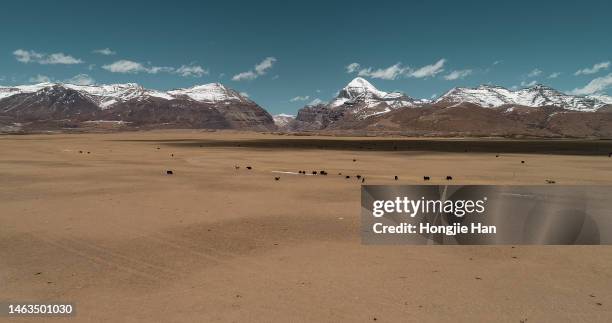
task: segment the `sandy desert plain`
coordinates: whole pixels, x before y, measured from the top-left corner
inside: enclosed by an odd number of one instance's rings
[[[533,141],[310,137],[236,132],[166,131],[93,134],[13,135],[0,137],[0,301],[63,301],[76,303],[76,316],[52,321],[164,322],[211,321],[426,322],[448,321],[467,322],[608,322],[612,320],[612,246],[369,246],[360,244],[360,181],[343,175],[365,175],[367,184],[422,184],[424,175],[432,176],[431,184],[445,182],[444,177],[451,174],[456,184],[542,184],[549,178],[560,184],[612,184],[612,141]],[[328,176],[311,176],[276,173],[276,171],[327,170]],[[44,321],[26,318],[20,321]]]

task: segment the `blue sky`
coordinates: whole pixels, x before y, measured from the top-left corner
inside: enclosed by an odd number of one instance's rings
[[[394,1],[303,1],[291,3],[284,1],[80,1],[13,1],[3,3],[0,13],[0,85],[12,85],[30,83],[42,80],[106,83],[137,82],[147,87],[164,90],[218,81],[247,94],[272,113],[292,113],[314,99],[328,100],[352,78],[360,74],[384,91],[399,90],[419,99],[439,95],[455,86],[475,86],[488,83],[509,87],[519,87],[536,82],[549,85],[565,92],[612,94],[612,36],[612,1]]]

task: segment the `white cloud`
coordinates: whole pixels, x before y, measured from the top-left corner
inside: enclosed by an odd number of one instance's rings
[[[102,66],[102,68],[111,72],[116,73],[130,74],[143,73],[153,74],[164,73],[168,73],[177,74],[184,77],[200,77],[207,74],[209,71],[198,65],[183,65],[179,68],[159,66],[147,66],[139,62],[128,60],[119,60],[107,65]]]
[[[62,64],[69,65],[74,64],[78,64],[83,63],[83,61],[72,56],[61,53],[55,53],[49,54],[41,53],[31,50],[16,49],[13,53],[17,61],[24,63],[36,63],[45,65]]]
[[[408,67],[402,67],[400,63],[396,64],[385,68],[373,70],[372,68],[362,69],[358,72],[359,77],[360,76],[370,77],[374,78],[388,80],[394,80],[401,75],[402,75],[408,71]]]
[[[43,75],[39,74],[34,77],[29,78],[29,82],[36,83],[45,83],[52,82],[52,80],[50,77]]]
[[[529,87],[533,86],[537,84],[537,82],[538,81],[534,80],[530,82],[524,81],[521,82],[521,86],[524,87]]]
[[[303,101],[307,101],[310,97],[311,96],[297,96],[289,100],[291,102]]]
[[[419,78],[432,77],[444,71],[443,67],[446,61],[445,59],[441,59],[436,62],[436,63],[429,65],[424,66],[414,71],[410,72],[408,76],[416,78]]]
[[[253,80],[257,78],[262,75],[266,74],[267,71],[272,68],[277,59],[273,57],[268,57],[259,63],[255,65],[254,70],[251,70],[244,72],[239,73],[233,76],[232,81]]]
[[[239,94],[244,97],[247,97],[248,99],[249,95],[247,92],[240,92]]]
[[[574,73],[574,75],[578,76],[579,75],[587,75],[594,74],[602,70],[604,70],[608,69],[610,65],[610,61],[606,61],[606,62],[597,63],[590,68],[586,68],[579,70]]]
[[[183,65],[177,69],[176,68],[175,73],[180,75],[184,77],[201,77],[201,76],[209,74],[209,71],[198,65],[193,65],[185,66],[187,65]]]
[[[108,56],[114,55],[117,53],[109,48],[104,48],[102,49],[96,49],[91,52],[93,53]]]
[[[248,72],[244,72],[234,75],[232,78],[233,81],[252,80],[256,79],[258,76],[257,74],[252,71],[246,71]]]
[[[605,76],[596,78],[592,80],[585,86],[581,88],[577,88],[571,91],[571,94],[580,95],[587,95],[602,92],[612,87],[612,73]]]
[[[320,100],[322,99],[316,98],[312,100],[308,105],[316,105],[324,103],[324,101]]]
[[[535,69],[534,69],[527,74],[527,77],[530,78],[536,77],[542,74],[543,72],[543,71],[537,68]]]
[[[359,70],[360,66],[360,64],[358,63],[352,63],[348,65],[345,68],[347,72],[347,73],[351,74]]]
[[[369,77],[387,80],[394,80],[402,76],[407,77],[419,78],[432,77],[444,71],[443,67],[446,61],[445,59],[441,59],[433,64],[424,66],[415,70],[411,69],[410,67],[404,66],[400,63],[397,63],[388,67],[375,69],[371,67],[365,68],[361,68],[360,63],[352,63],[345,67],[347,73],[353,73],[357,72],[358,76]]]
[[[559,77],[562,73],[558,72],[555,72],[551,74],[547,77],[550,79],[554,79]]]
[[[496,60],[498,61],[494,61],[492,65],[497,65],[503,62],[504,61]]]
[[[277,59],[273,57],[267,57],[261,62],[255,66],[255,70],[258,75],[264,75],[268,69],[272,68],[273,64],[277,61]]]
[[[454,70],[448,74],[444,76],[444,79],[447,80],[453,80],[462,79],[472,74],[473,71],[470,69],[466,69],[464,70]]]
[[[95,80],[93,78],[86,74],[78,74],[71,78],[66,80],[65,82],[70,84],[81,85],[90,85],[95,84]]]
[[[102,68],[111,72],[116,73],[134,73],[147,72],[147,68],[143,64],[136,62],[128,60],[119,60],[107,65],[102,66]]]

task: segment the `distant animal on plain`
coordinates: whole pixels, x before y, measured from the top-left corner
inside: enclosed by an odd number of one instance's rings
[[[241,166],[235,165],[234,166],[237,171],[240,167]]]
[[[353,162],[356,162],[358,160],[354,159],[353,158]]]
[[[250,166],[246,166],[247,169],[250,170],[253,168]]]
[[[345,178],[347,179],[350,179],[350,176],[348,175],[347,174]]]
[[[423,179],[425,181],[429,181],[430,180],[430,176],[424,176]]]
[[[453,177],[452,176],[448,176],[447,175],[446,180],[453,180]]]
[[[275,179],[277,182],[280,178],[281,177],[275,177]]]
[[[168,175],[173,175],[173,171],[171,170],[167,170],[166,173]]]
[[[498,155],[494,156],[497,158],[500,156]]]
[[[356,178],[359,179],[361,178],[361,175],[356,175]]]
[[[365,177],[363,177],[361,181],[363,184],[365,181]]]
[[[394,180],[396,180],[396,181],[400,178],[397,176],[398,175],[394,176]]]
[[[548,179],[546,179],[546,183],[549,184],[556,184],[556,181]]]
[[[320,176],[321,175],[324,175],[325,176],[329,174],[325,171],[323,170],[319,171]]]
[[[520,162],[523,164],[526,162],[523,160]]]
[[[312,171],[312,174],[315,175],[317,174],[317,171]]]

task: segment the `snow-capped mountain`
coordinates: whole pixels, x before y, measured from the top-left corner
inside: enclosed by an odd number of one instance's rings
[[[9,118],[15,122],[62,122],[78,123],[90,120],[125,121],[132,124],[145,126],[156,125],[166,125],[191,128],[222,128],[272,130],[276,128],[272,116],[254,102],[241,95],[236,91],[217,83],[195,86],[191,88],[174,90],[165,92],[145,88],[135,83],[103,85],[80,85],[56,83],[39,83],[41,84],[7,87],[0,87],[0,117]]]
[[[180,89],[169,91],[166,94],[176,97],[176,96],[185,95],[196,101],[209,103],[230,102],[251,102],[251,100],[243,96],[238,92],[232,89],[226,87],[222,84],[218,83],[209,83],[211,84],[200,85],[185,89]]]
[[[278,114],[273,116],[274,123],[280,128],[281,127],[285,127],[290,123],[295,120],[295,116],[294,115],[284,114]]]
[[[586,112],[595,111],[610,102],[612,98],[604,96],[594,96],[588,97],[569,95],[543,85],[539,84],[532,87],[521,89],[514,91],[498,86],[482,85],[476,88],[454,88],[433,102],[436,103],[460,103],[464,102],[471,103],[484,107],[498,107],[504,105],[515,105],[531,107],[554,106],[560,107],[569,110],[582,111]]]
[[[205,84],[183,89],[177,89],[165,92],[145,88],[140,85],[134,83],[101,85],[80,85],[56,83],[39,83],[39,84],[10,87],[0,87],[0,100],[14,95],[28,93],[34,93],[42,89],[57,86],[63,87],[74,90],[90,98],[102,109],[107,109],[113,105],[131,100],[142,100],[153,97],[169,100],[186,97],[199,102],[209,103],[232,102],[248,103],[252,101],[241,95],[236,91],[218,83]]]
[[[328,103],[323,103],[315,105],[308,105],[299,110],[295,120],[292,124],[293,128],[300,130],[320,130],[340,124],[353,123],[366,119],[373,116],[388,113],[397,109],[405,107],[415,107],[430,102],[425,100],[417,100],[399,92],[386,92],[379,90],[364,78],[358,77],[348,83],[344,88],[339,91],[337,96]]]
[[[329,108],[337,108],[343,106],[351,106],[352,114],[356,115],[359,119],[363,119],[373,115],[388,112],[394,109],[410,106],[416,106],[421,102],[399,92],[385,92],[379,90],[369,82],[363,78],[357,77],[347,84],[328,105]]]

